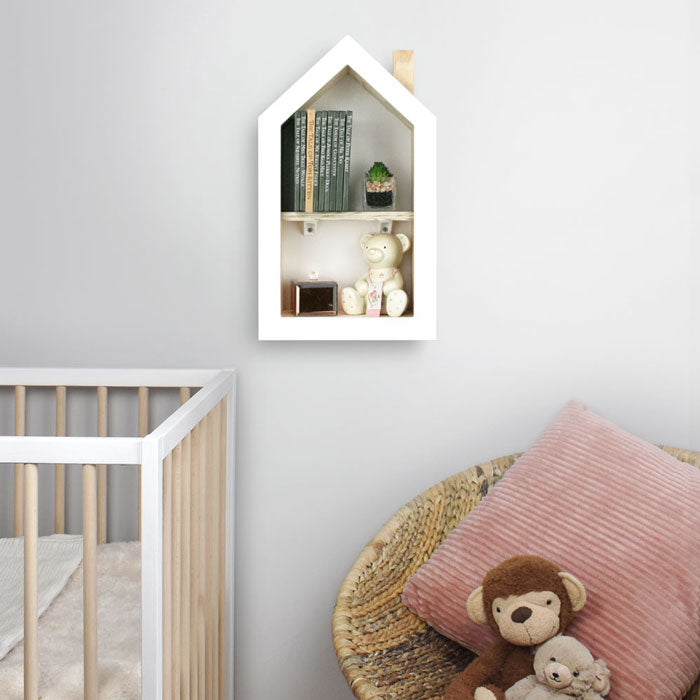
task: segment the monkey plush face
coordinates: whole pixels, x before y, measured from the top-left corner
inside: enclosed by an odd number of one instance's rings
[[[512,643],[521,646],[530,646],[539,644],[549,639],[558,633],[560,627],[561,601],[558,595],[551,591],[538,591],[517,595],[512,595],[504,598],[500,597],[495,598],[491,605],[491,612],[500,633],[503,638]]]
[[[470,595],[466,606],[471,619],[480,624],[488,624],[505,640],[517,646],[536,646],[563,632],[575,613],[584,606],[586,598],[584,586],[572,575],[561,571],[551,562],[533,555],[524,555],[511,558],[488,572],[481,586]]]

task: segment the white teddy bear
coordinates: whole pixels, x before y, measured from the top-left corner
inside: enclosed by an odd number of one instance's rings
[[[587,648],[573,637],[558,635],[541,645],[533,658],[535,674],[521,680],[506,691],[506,700],[553,700],[564,696],[580,698],[584,700],[599,700],[608,693],[610,686],[610,672],[602,659],[595,660]]]
[[[366,261],[369,267],[368,272],[355,282],[354,287],[344,287],[341,292],[341,301],[344,312],[349,315],[359,315],[363,314],[379,316],[382,311],[393,317],[402,316],[408,304],[408,296],[403,289],[403,279],[399,269],[405,252],[410,249],[410,241],[405,234],[373,234],[369,233],[362,236],[360,243]]]

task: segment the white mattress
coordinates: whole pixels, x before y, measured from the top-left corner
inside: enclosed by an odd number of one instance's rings
[[[113,543],[99,546],[97,555],[98,584],[98,655],[100,700],[140,700],[141,609],[140,604],[140,543]],[[44,700],[83,700],[82,632],[82,563],[68,581],[65,587],[39,620],[39,696]],[[23,700],[23,643],[20,643],[0,661],[0,687],[3,700]]]

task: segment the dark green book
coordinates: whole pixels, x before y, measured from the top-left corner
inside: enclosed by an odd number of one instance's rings
[[[289,211],[299,211],[299,206],[301,198],[300,179],[301,174],[300,169],[301,129],[301,112],[297,111],[294,116],[294,202],[294,207]]]
[[[324,211],[331,211],[330,206],[330,185],[331,173],[332,151],[332,128],[334,111],[327,111],[327,118],[326,151],[326,164],[324,186]]]
[[[352,126],[353,112],[349,110],[346,114],[345,143],[345,157],[344,162],[343,185],[342,211],[349,211],[349,196],[350,174],[350,164],[352,137]]]
[[[347,112],[341,110],[339,121],[338,146],[338,161],[337,174],[336,197],[336,211],[342,211],[344,163],[345,159],[345,144],[346,116]]]
[[[338,140],[339,132],[340,112],[334,110],[333,115],[332,140],[331,175],[330,182],[330,200],[329,211],[333,212],[337,211],[336,204],[337,181],[338,169]]]
[[[295,117],[293,114],[289,119],[284,122],[281,127],[281,211],[295,211],[295,183],[294,179],[295,171]]]
[[[305,212],[305,195],[306,173],[306,146],[307,130],[306,128],[307,114],[305,110],[301,112],[300,143],[300,186],[299,199],[297,203],[297,211],[301,212]]]
[[[318,206],[317,211],[324,211],[325,199],[325,190],[326,154],[327,117],[328,114],[325,110],[320,112],[321,117],[319,168]]]
[[[316,110],[315,119],[314,146],[313,188],[313,211],[319,211],[319,179],[320,157],[321,120],[321,112]]]

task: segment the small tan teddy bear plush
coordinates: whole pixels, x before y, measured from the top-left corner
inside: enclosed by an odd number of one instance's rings
[[[595,660],[586,647],[573,637],[558,635],[540,646],[534,657],[534,668],[535,674],[522,679],[506,691],[506,700],[552,700],[566,696],[580,698],[584,700],[599,700],[608,693],[610,673],[603,659]]]

